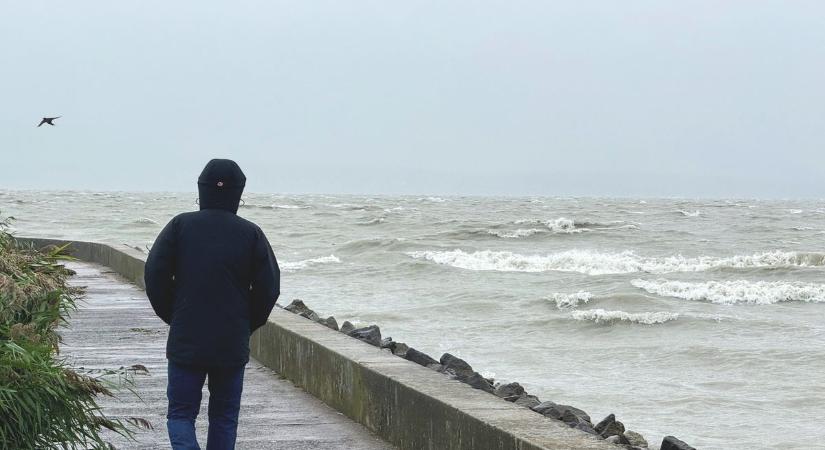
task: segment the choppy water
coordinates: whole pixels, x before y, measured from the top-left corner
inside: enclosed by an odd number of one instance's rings
[[[519,381],[540,398],[579,406],[597,420],[612,412],[631,429],[641,432],[654,444],[671,433],[700,448],[739,449],[825,449],[819,420],[825,411],[825,201],[685,200],[635,200],[552,198],[297,196],[247,194],[239,214],[260,224],[269,237],[283,270],[281,304],[300,297],[320,313],[362,324],[378,323],[384,333],[438,357],[443,352],[455,353],[496,379]],[[195,194],[0,191],[0,212],[16,216],[17,234],[91,240],[145,248],[169,219],[178,212],[196,209]]]

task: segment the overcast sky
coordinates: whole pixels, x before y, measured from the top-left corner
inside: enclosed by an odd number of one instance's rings
[[[235,158],[248,175],[247,190],[257,192],[398,193],[535,195],[825,197],[825,1],[778,0],[638,1],[377,1],[15,1],[5,0],[0,11],[0,139],[1,189],[192,190],[201,167],[212,157]],[[64,115],[51,126],[35,127],[43,115]]]

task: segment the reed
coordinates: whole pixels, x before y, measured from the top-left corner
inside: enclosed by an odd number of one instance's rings
[[[61,263],[70,258],[64,246],[40,250],[18,246],[9,231],[11,218],[0,219],[0,448],[17,449],[110,449],[114,447],[103,438],[102,432],[105,428],[132,439],[135,427],[149,427],[148,421],[138,418],[115,419],[107,417],[96,403],[99,396],[112,396],[115,387],[129,387],[135,367],[81,373],[68,366],[59,356],[60,337],[56,329],[69,318],[83,289],[68,286],[66,280],[73,273]]]

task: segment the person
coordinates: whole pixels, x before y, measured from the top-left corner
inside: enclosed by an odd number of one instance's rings
[[[207,164],[198,178],[199,210],[176,215],[160,232],[147,258],[144,277],[147,295],[156,314],[170,326],[166,350],[168,362],[168,397],[167,430],[173,450],[199,449],[195,431],[195,422],[200,409],[202,388],[207,377],[209,393],[207,450],[234,449],[236,439],[244,370],[249,358],[249,341],[251,333],[265,323],[280,293],[280,272],[270,244],[259,226],[238,216],[237,211],[246,180],[244,173],[234,161],[214,158]]]

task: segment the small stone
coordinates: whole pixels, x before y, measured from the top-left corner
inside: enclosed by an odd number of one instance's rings
[[[379,327],[376,325],[370,325],[372,326],[356,329],[351,331],[347,334],[350,336],[363,341],[371,345],[378,347],[380,347],[381,343],[381,335]]]
[[[660,450],[696,450],[695,448],[673,436],[666,436],[663,440],[661,445]]]
[[[615,414],[610,414],[604,419],[595,426],[595,430],[599,433],[598,434],[604,438],[614,435],[623,434],[625,430],[625,428],[623,424],[615,419]]]
[[[440,363],[428,355],[415,349],[410,347],[406,352],[404,357],[408,360],[419,364],[426,367],[431,364],[436,364]]]
[[[499,384],[496,388],[494,392],[495,395],[506,399],[512,398],[512,400],[507,400],[512,402],[521,397],[525,392],[523,387],[517,382],[505,384]]]
[[[338,331],[339,329],[336,319],[333,316],[329,316],[329,317],[321,321],[322,324],[331,329]]]
[[[406,344],[396,342],[394,347],[392,350],[393,354],[400,357],[404,358],[406,355],[409,348]]]
[[[641,434],[631,430],[625,430],[624,435],[632,446],[642,448],[648,448],[648,443],[644,437]]]
[[[345,321],[340,327],[340,331],[345,334],[349,334],[351,331],[355,330],[355,326],[351,323],[349,321]]]
[[[540,399],[536,396],[527,394],[524,394],[514,401],[515,404],[529,408],[533,408],[541,403]]]

